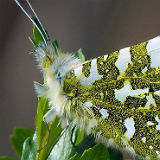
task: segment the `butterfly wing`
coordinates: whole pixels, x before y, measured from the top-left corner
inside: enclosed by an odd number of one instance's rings
[[[63,88],[65,93],[68,97],[72,97],[71,104],[71,116],[78,120],[75,122],[80,126],[87,124],[86,130],[92,133],[96,133],[105,140],[108,145],[112,145],[127,150],[134,155],[138,155],[150,159],[160,159],[160,36],[153,39],[112,53],[108,55],[99,57],[83,64],[76,68],[65,77],[64,82],[64,86]]]

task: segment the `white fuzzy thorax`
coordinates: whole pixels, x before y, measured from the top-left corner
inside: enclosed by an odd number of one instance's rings
[[[81,61],[77,58],[71,54],[55,53],[53,46],[49,43],[48,46],[43,45],[45,44],[39,45],[41,46],[36,49],[36,60],[38,64],[44,75],[44,84],[42,85],[35,83],[35,88],[38,95],[39,96],[45,96],[49,101],[51,108],[48,112],[44,117],[45,122],[49,123],[50,122],[58,115],[60,116],[64,115],[65,107],[69,107],[69,103],[67,97],[64,95],[62,85],[63,83],[63,79],[65,75],[76,67],[81,64]],[[44,58],[46,57],[52,62],[49,66],[45,68],[42,63],[43,58]]]

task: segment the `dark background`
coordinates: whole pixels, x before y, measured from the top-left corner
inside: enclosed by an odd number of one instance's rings
[[[80,48],[82,48],[87,58],[93,58],[130,45],[150,39],[160,34],[160,0],[66,0],[32,0],[33,5],[44,25],[51,37],[56,38],[59,42],[63,50],[69,52],[74,52]],[[36,97],[34,93],[33,84],[34,80],[42,82],[41,75],[35,65],[32,56],[28,54],[33,48],[27,37],[32,34],[32,26],[30,22],[15,4],[12,0],[0,0],[0,156],[5,155],[15,156],[9,141],[9,137],[12,133],[14,127],[19,126],[24,126],[34,129],[34,124],[36,111],[37,101]],[[22,4],[26,6],[26,2]]]

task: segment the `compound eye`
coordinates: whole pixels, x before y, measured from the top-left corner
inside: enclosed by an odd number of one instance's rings
[[[59,79],[61,76],[60,72],[59,71],[57,75]]]
[[[60,72],[57,72],[56,78],[61,84],[61,81],[62,77],[60,76],[62,76]]]
[[[55,75],[58,80],[61,76],[61,73],[57,70],[56,69],[55,74]]]

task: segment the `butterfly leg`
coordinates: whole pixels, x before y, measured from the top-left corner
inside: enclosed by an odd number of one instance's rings
[[[56,107],[52,107],[43,117],[43,121],[46,123],[52,122],[56,117],[57,114]]]

